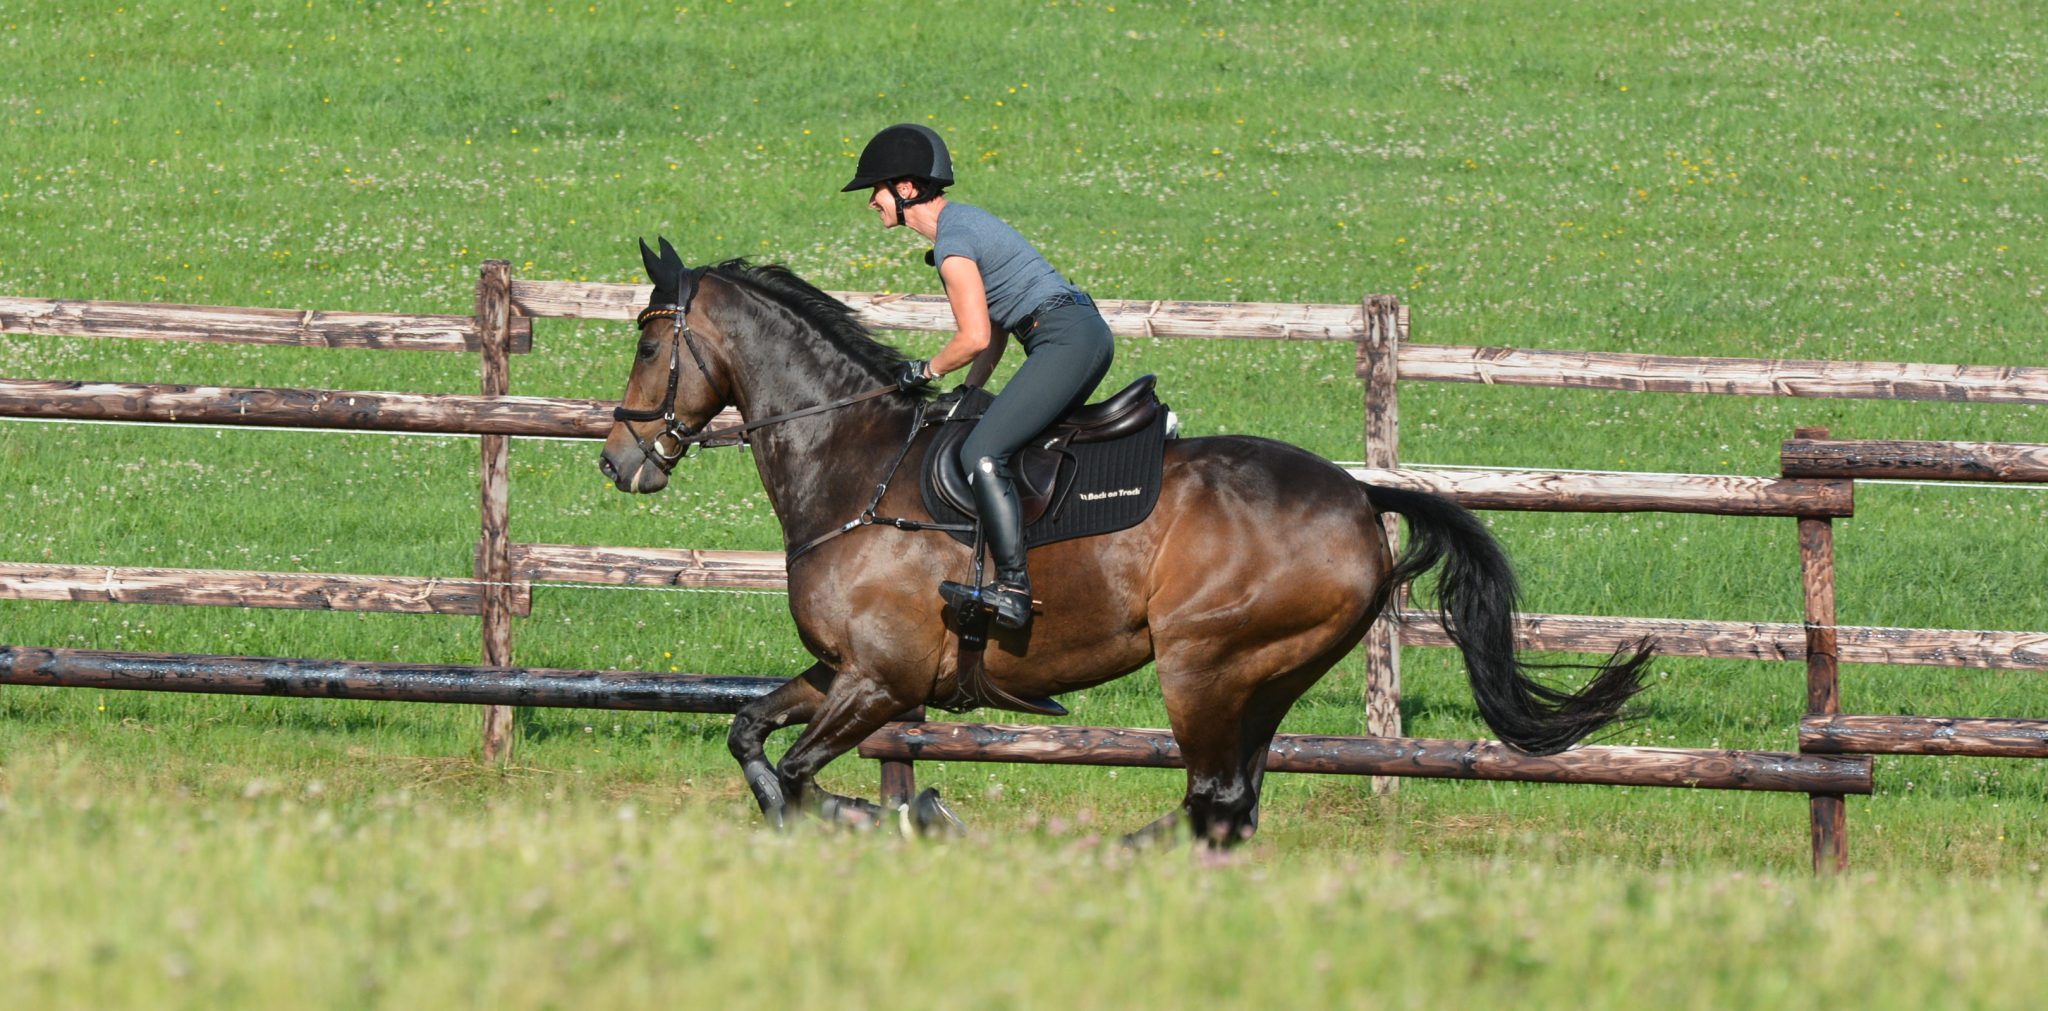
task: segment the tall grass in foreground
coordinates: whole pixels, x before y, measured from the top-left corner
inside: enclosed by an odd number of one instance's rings
[[[1633,870],[1594,860],[1561,867],[1523,856],[1412,861],[1395,854],[1258,848],[1218,865],[1177,852],[1134,854],[1106,845],[1088,824],[964,842],[908,844],[890,835],[768,834],[703,804],[530,792],[512,804],[450,804],[438,790],[334,791],[318,780],[252,780],[237,795],[199,804],[174,794],[137,794],[75,765],[38,763],[11,769],[0,791],[0,909],[0,986],[12,1006],[128,1006],[218,1008],[809,1006],[1133,1007],[1178,1005],[1195,993],[1212,1006],[1701,1008],[1818,1006],[2032,1008],[2031,980],[2048,948],[2048,889],[2040,878],[1953,880],[1912,873],[1834,881],[1731,870]]]

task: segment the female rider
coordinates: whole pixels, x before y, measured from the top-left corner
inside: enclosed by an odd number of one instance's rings
[[[995,582],[979,589],[980,600],[1003,626],[1020,629],[1030,621],[1032,599],[1022,535],[1020,509],[1010,470],[1011,456],[1038,433],[1084,402],[1110,368],[1113,350],[1110,331],[1088,295],[1062,277],[1026,239],[992,213],[942,196],[953,180],[949,152],[936,131],[915,123],[885,127],[864,147],[855,176],[841,192],[872,189],[869,205],[885,229],[905,225],[934,243],[927,260],[935,264],[955,318],[957,332],[932,360],[906,362],[896,380],[905,391],[914,391],[972,362],[989,347],[997,327],[1020,338],[1027,357],[962,445],[961,454],[995,566]]]

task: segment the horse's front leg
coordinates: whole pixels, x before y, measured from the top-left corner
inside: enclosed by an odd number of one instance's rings
[[[884,813],[878,804],[864,799],[840,796],[820,789],[815,782],[817,772],[879,728],[926,700],[908,698],[888,685],[856,671],[840,671],[832,682],[822,704],[812,713],[808,726],[779,762],[779,783],[789,790],[788,801],[831,822],[867,827],[880,823]]]
[[[822,662],[739,710],[728,733],[729,751],[740,764],[745,780],[766,817],[777,828],[785,827],[790,806],[788,786],[765,754],[765,742],[770,735],[783,727],[810,722],[834,681],[834,672]]]

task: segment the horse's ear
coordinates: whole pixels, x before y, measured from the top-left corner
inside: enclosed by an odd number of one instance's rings
[[[658,237],[663,265],[671,268],[675,275],[680,275],[686,267],[677,252],[665,237]]]
[[[660,262],[655,252],[647,246],[643,238],[639,243],[643,258],[643,263],[650,280],[658,285],[661,279]]]

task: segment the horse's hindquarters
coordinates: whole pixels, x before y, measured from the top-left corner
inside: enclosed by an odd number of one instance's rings
[[[1190,648],[1219,647],[1226,641],[1267,644],[1276,653],[1324,650],[1362,635],[1383,574],[1392,560],[1359,483],[1335,465],[1289,444],[1247,437],[1218,437],[1180,441],[1168,460],[1168,480],[1153,520],[1163,532],[1152,568],[1150,619],[1163,656],[1173,639],[1196,639]]]
[[[1009,688],[1056,694],[1110,681],[1158,657],[1162,672],[1204,666],[1203,657],[1258,653],[1246,663],[1270,673],[1293,669],[1317,656],[1348,651],[1369,624],[1374,595],[1391,560],[1360,486],[1343,470],[1298,448],[1266,440],[1222,436],[1169,442],[1159,503],[1147,521],[1121,532],[1046,545],[1030,552],[1031,575],[1043,608],[1027,633],[991,639],[989,667]]]

